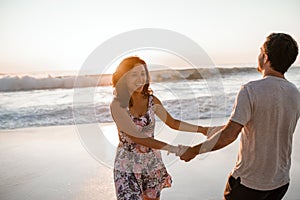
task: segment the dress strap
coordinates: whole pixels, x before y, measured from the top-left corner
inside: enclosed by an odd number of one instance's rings
[[[148,109],[152,109],[152,108],[154,104],[153,98],[154,100],[153,95],[149,95],[148,104]]]

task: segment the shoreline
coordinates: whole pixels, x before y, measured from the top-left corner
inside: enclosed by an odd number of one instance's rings
[[[0,130],[0,157],[1,161],[0,174],[0,200],[49,199],[75,199],[79,200],[92,199],[116,199],[114,189],[112,165],[114,155],[116,135],[114,123],[103,123],[99,124],[70,125]],[[193,199],[214,200],[221,199],[227,178],[235,163],[238,151],[239,140],[219,151],[198,156],[188,163],[181,161],[173,155],[166,156],[166,152],[161,152],[166,166],[173,179],[173,186],[162,191],[161,199]],[[300,149],[300,127],[299,121],[294,136],[292,159],[291,180],[289,189],[284,200],[297,200],[300,194],[298,187],[300,183],[300,175],[297,174],[297,170],[300,166],[300,156],[296,154]],[[191,133],[177,132],[165,127],[159,121],[156,128],[156,138],[174,144],[196,144],[204,140],[204,136]],[[87,132],[78,133],[77,130],[95,130],[94,128],[101,130],[105,139],[106,144],[97,145],[97,149],[90,145],[89,141],[84,141],[84,135],[99,144],[96,137],[100,134],[94,136]],[[211,120],[197,120],[192,122],[205,125],[209,124]],[[217,124],[227,120],[223,118],[212,121]],[[96,154],[97,150],[101,150],[101,156]],[[115,136],[108,138],[111,133]]]

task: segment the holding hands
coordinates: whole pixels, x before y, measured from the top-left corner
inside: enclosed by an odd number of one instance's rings
[[[215,145],[217,142],[220,136],[217,134],[225,127],[223,126],[216,126],[214,127],[203,127],[205,134],[203,135],[206,135],[209,142],[204,146],[203,147],[204,143],[191,147],[191,146],[180,145],[176,146],[170,145],[169,144],[168,153],[175,153],[175,155],[180,157],[180,159],[186,161],[184,162],[188,162],[197,156],[198,154],[207,152],[207,149],[212,150]],[[239,128],[237,132],[241,130]],[[200,151],[201,149],[201,153]]]
[[[175,153],[176,156],[180,156],[180,159],[186,161],[184,162],[188,162],[198,155],[198,153],[199,152],[195,151],[195,148],[188,146],[182,145],[174,146],[170,145],[170,147],[168,151],[168,155],[170,153]]]
[[[180,152],[181,154],[177,156],[180,156],[180,159],[186,161],[184,162],[188,162],[194,158],[198,155],[198,153],[195,149],[194,147],[189,147],[180,145],[178,146],[181,151]]]

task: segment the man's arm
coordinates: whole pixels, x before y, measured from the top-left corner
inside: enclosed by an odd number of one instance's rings
[[[244,125],[242,125],[233,121],[229,121],[225,127],[206,140],[206,141],[197,145],[193,147],[188,148],[186,152],[180,157],[181,160],[185,160],[187,162],[189,161],[199,154],[217,150],[222,148],[230,144],[234,141],[235,141]]]

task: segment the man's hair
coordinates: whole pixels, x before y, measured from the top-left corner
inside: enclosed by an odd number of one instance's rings
[[[282,33],[271,33],[267,38],[264,44],[263,45],[264,50],[267,55],[273,69],[283,74],[285,73],[294,62],[295,61],[298,54],[298,47],[297,43],[290,35]]]

